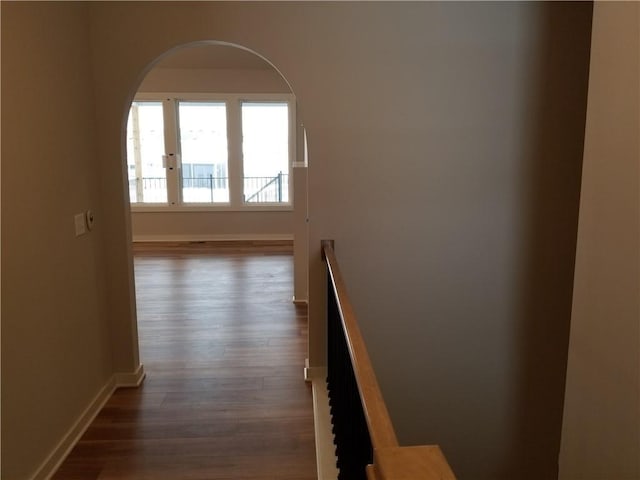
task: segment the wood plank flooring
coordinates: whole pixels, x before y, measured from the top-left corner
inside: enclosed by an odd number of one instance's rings
[[[147,372],[147,378],[139,389],[119,389],[112,397],[54,476],[54,480],[173,480],[246,479],[316,480],[316,471],[311,390],[303,378],[307,331],[306,311],[292,305],[292,257],[288,254],[269,252],[247,252],[170,250],[156,249],[147,252],[136,250],[135,265],[141,359]]]

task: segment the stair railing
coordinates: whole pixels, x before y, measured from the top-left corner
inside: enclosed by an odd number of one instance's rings
[[[256,202],[264,202],[265,192],[267,197],[273,197],[272,203],[273,202],[281,203],[283,196],[283,173],[279,172],[275,177],[245,177],[245,182],[248,180],[257,180],[264,179],[269,180],[255,192],[244,199],[245,203]],[[272,192],[268,192],[271,187]],[[272,193],[272,196],[267,194]]]
[[[336,259],[332,240],[323,240],[322,251],[328,272],[327,309],[327,333],[328,337],[327,380],[329,400],[340,480],[456,480],[454,475],[438,445],[400,446],[374,371]]]

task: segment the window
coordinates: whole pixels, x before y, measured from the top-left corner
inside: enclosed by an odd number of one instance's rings
[[[162,156],[165,150],[164,143],[163,111],[161,102],[133,102],[130,110],[127,129],[128,168],[129,188],[131,202],[150,203],[167,203],[167,190],[165,170],[162,164]]]
[[[289,159],[288,150],[289,141],[288,108],[287,103],[279,102],[243,102],[241,107],[242,129],[242,148],[244,183],[244,201],[248,203],[255,202],[288,202],[288,188],[286,188]]]
[[[227,127],[226,108],[225,103],[196,102],[180,102],[178,104],[178,116],[181,162],[181,183],[182,199],[184,203],[229,203]]]
[[[291,190],[290,173],[295,147],[293,100],[291,95],[141,95],[132,103],[127,128],[127,147],[130,200],[134,208],[153,207],[157,209],[230,208],[290,208]]]

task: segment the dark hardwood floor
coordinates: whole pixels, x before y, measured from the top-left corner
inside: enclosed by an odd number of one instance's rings
[[[141,359],[148,375],[141,388],[117,390],[53,478],[57,480],[105,480],[117,479],[156,480],[175,479],[316,480],[316,472],[311,389],[304,381],[302,372],[306,353],[307,324],[305,311],[292,305],[292,258],[289,254],[270,251],[194,250],[136,250],[135,265]]]

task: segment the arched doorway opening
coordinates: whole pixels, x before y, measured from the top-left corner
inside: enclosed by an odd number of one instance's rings
[[[181,45],[161,55],[149,67],[134,92],[128,116],[124,149],[127,153],[126,166],[131,218],[131,231],[134,242],[176,241],[196,242],[222,240],[294,240],[294,266],[293,299],[295,304],[307,304],[307,251],[306,148],[303,124],[297,116],[296,98],[289,83],[273,64],[255,52],[241,46],[217,41],[208,41]],[[270,150],[271,161],[263,162],[254,152]],[[203,119],[211,122],[211,128],[201,128]],[[274,138],[283,141],[267,143]]]

